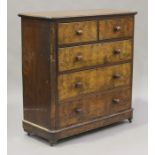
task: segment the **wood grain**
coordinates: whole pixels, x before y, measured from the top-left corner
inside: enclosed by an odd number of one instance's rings
[[[50,107],[51,101],[50,94],[51,96],[50,79],[50,44],[49,40],[50,24],[48,21],[39,20],[35,19],[35,20],[22,18],[22,23],[22,62],[23,84],[23,93],[24,115],[24,119],[42,126],[49,127],[50,129]]]
[[[112,114],[128,109],[130,109],[131,105],[131,89],[129,88],[122,88],[124,89],[120,89],[113,91],[107,92],[103,92],[96,95],[88,95],[78,100],[67,102],[63,102],[63,104],[60,104],[59,107],[59,127],[62,128],[68,126],[86,121],[102,116],[104,116]],[[113,101],[114,99],[118,99],[120,100],[119,103],[114,103]],[[81,110],[78,113],[77,109]]]
[[[58,54],[59,70],[60,72],[63,71],[69,70],[82,68],[83,67],[94,66],[102,64],[106,64],[104,65],[110,64],[116,62],[120,62],[126,60],[130,60],[132,55],[132,40],[122,40],[124,41],[111,42],[103,43],[93,44],[78,46],[62,48],[59,48]],[[115,50],[120,50],[120,53],[115,53]]]
[[[58,84],[59,100],[61,100],[83,94],[96,91],[103,90],[111,89],[116,87],[125,85],[129,85],[131,81],[130,79],[131,73],[131,64],[129,63],[124,63],[126,64],[117,65],[109,67],[98,68],[94,69],[88,70],[72,73],[59,75],[58,80]],[[115,74],[120,74],[120,77],[118,78],[113,78],[114,73]]]
[[[65,44],[81,42],[94,41],[97,39],[97,26],[96,21],[86,21],[82,22],[78,22],[64,23],[60,23],[58,26],[58,44]],[[82,34],[77,34],[77,31],[82,31]]]
[[[133,113],[132,109],[128,109],[130,110],[123,111],[115,115],[110,115],[106,117],[94,119],[92,122],[86,124],[82,124],[82,123],[78,126],[75,127],[73,126],[67,130],[61,131],[63,132],[58,133],[58,136],[57,134],[58,139],[60,139],[75,135],[88,131],[102,127],[107,126],[114,123],[122,121],[126,119],[132,118]]]
[[[42,138],[46,139],[51,142],[52,140],[54,144],[59,140],[64,138],[76,135],[82,133],[99,128],[112,124],[118,122],[123,121],[123,120],[132,118],[133,112],[133,111],[134,110],[130,109],[115,114],[115,115],[104,116],[84,123],[81,123],[77,125],[70,126],[66,128],[64,128],[57,130],[51,130],[45,129],[41,127],[37,126],[34,124],[30,123],[26,121],[23,121],[23,126],[25,131],[29,133],[35,134],[37,136],[44,137]]]
[[[57,65],[56,61],[57,57],[56,53],[57,53],[56,51],[57,47],[56,49],[57,39],[57,28],[56,30],[57,24],[55,23],[51,23],[50,26],[50,34],[49,32],[50,38],[50,77],[51,83],[50,81],[51,91],[51,101],[50,114],[51,128],[54,129],[56,128],[56,121],[57,105],[56,107],[57,99],[57,90],[56,92],[57,88]]]
[[[133,17],[129,16],[129,17],[127,16],[125,17],[118,18],[104,19],[99,21],[99,38],[100,40],[113,38],[130,37],[133,35]],[[115,31],[114,29],[116,26],[120,26],[120,30],[119,31]]]
[[[127,119],[131,122],[133,109],[131,104],[132,96],[133,51],[134,23],[134,14],[137,12],[102,10],[93,11],[80,11],[60,12],[25,14],[19,14],[22,18],[22,57],[23,91],[23,102],[24,114],[23,127],[26,132],[42,137],[49,140],[50,144],[54,144],[60,139],[71,136],[108,125],[117,122]]]

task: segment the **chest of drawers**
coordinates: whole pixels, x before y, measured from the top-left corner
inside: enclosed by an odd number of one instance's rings
[[[133,109],[131,105],[132,95],[133,50],[134,28],[134,16],[136,12],[110,10],[90,10],[86,11],[53,12],[37,13],[24,13],[20,14],[22,27],[22,63],[23,85],[23,106],[24,110],[23,129],[29,134],[33,134],[45,138],[52,144],[63,138],[71,136],[118,122],[127,119],[131,122]]]

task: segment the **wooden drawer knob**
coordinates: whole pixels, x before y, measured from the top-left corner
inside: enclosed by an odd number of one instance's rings
[[[82,59],[82,55],[77,55],[75,59],[77,61],[81,61]]]
[[[120,103],[120,99],[116,98],[117,99],[113,99],[112,102],[112,103],[116,104]]]
[[[115,49],[113,52],[114,55],[117,55],[121,53],[121,49]]]
[[[77,82],[75,85],[75,88],[81,88],[82,87],[82,83],[81,82]]]
[[[84,32],[80,29],[81,30],[77,30],[76,33],[78,35],[82,35],[83,33]]]
[[[114,31],[117,32],[119,32],[121,30],[121,26],[118,25],[114,27]]]
[[[79,114],[80,112],[81,114],[82,110],[81,108],[77,108],[76,107],[75,112]]]
[[[120,74],[118,73],[114,73],[113,75],[113,79],[116,79],[120,78]]]

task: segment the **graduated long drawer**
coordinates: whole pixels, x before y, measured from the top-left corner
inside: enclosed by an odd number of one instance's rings
[[[124,41],[109,42],[105,43],[101,43],[85,45],[62,48],[59,48],[58,56],[59,60],[59,71],[65,71],[69,70],[76,69],[93,66],[105,64],[105,65],[110,64],[117,62],[121,62],[123,61],[130,60],[132,57],[132,40],[122,40]]]
[[[113,90],[111,91],[101,92],[97,94],[87,95],[77,100],[70,101],[64,102],[61,104],[59,104],[59,116],[58,114],[59,120],[58,127],[64,127],[72,125],[83,122],[88,121],[95,118],[103,116],[111,115],[121,111],[126,110],[131,108],[131,88],[129,87],[124,87],[126,88]]]
[[[121,86],[129,85],[131,81],[131,63],[126,63],[124,64],[116,65],[108,67],[104,67],[93,69],[76,72],[72,73],[64,74],[59,75],[58,80],[58,92],[59,100],[67,99],[68,98],[78,96],[78,95],[88,93],[97,91],[110,89]]]

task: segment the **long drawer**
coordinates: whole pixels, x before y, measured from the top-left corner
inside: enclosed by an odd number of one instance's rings
[[[89,95],[87,95],[83,98],[77,100],[61,103],[63,104],[59,104],[59,127],[64,127],[87,121],[101,116],[105,116],[117,113],[118,112],[131,108],[131,88],[129,87],[127,88],[126,88],[110,91],[105,93],[101,92],[97,94]]]
[[[106,43],[102,43],[85,45],[62,48],[59,48],[58,56],[59,60],[58,59],[59,65],[58,63],[59,69],[59,71],[64,71],[68,70],[77,69],[85,67],[94,66],[104,64],[111,64],[115,62],[119,62],[127,60],[130,60],[132,57],[132,40],[125,40],[121,41],[111,42]]]
[[[71,73],[66,74],[62,74],[58,76],[58,84],[59,100],[67,99],[68,98],[78,96],[78,95],[88,93],[97,91],[110,89],[121,86],[129,85],[131,81],[131,63],[126,63],[124,64],[116,65],[108,67],[104,67],[93,69],[87,70]]]

